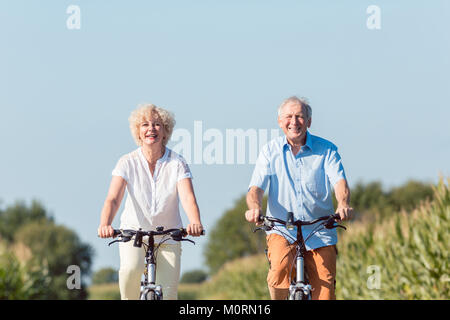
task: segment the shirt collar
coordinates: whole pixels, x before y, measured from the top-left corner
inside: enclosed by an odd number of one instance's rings
[[[306,133],[306,141],[304,146],[302,146],[302,150],[304,147],[308,147],[311,151],[312,149],[312,139],[311,135],[308,130]],[[284,134],[282,142],[283,144],[283,148],[287,148],[291,149],[291,147],[288,142],[286,137]]]
[[[170,149],[166,147],[165,146],[165,151],[162,157],[158,159],[156,163],[163,162],[167,160],[169,153]],[[142,146],[138,149],[140,149],[140,152],[142,159],[146,161],[146,159],[143,153],[143,151]]]

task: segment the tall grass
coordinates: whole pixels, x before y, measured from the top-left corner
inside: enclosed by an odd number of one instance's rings
[[[119,287],[118,283],[107,283],[103,284],[99,284],[91,285],[88,289],[88,299],[91,300],[120,300],[120,294]]]
[[[106,283],[104,284],[97,284],[91,285],[88,289],[89,294],[88,297],[89,300],[121,300],[120,294],[119,283]],[[201,291],[198,284],[179,284],[178,291],[178,300],[194,300],[198,299],[198,293]]]
[[[255,300],[270,299],[266,280],[268,269],[268,263],[264,254],[260,255],[256,255],[234,260],[225,264],[213,278],[206,282],[198,288],[199,292],[196,299],[203,300],[208,300],[212,299],[221,300],[227,300],[242,299]]]

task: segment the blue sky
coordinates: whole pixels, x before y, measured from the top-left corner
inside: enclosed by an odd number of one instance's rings
[[[0,52],[0,141],[0,197],[2,208],[18,200],[40,199],[58,223],[69,226],[95,248],[94,270],[107,266],[118,267],[118,250],[96,236],[100,213],[110,180],[111,171],[120,156],[136,148],[128,128],[128,114],[141,102],[150,102],[175,112],[178,127],[193,133],[194,121],[202,121],[204,131],[213,128],[225,133],[226,129],[277,129],[276,108],[283,99],[292,95],[307,96],[313,109],[312,133],[328,139],[338,145],[350,184],[379,180],[387,187],[398,185],[410,179],[435,182],[440,174],[449,175],[450,151],[450,135],[448,127],[450,92],[450,3],[446,1],[135,1],[74,0],[69,1],[28,1],[8,0],[0,2],[0,35],[3,43]],[[241,165],[191,165],[198,202],[206,230],[210,229],[225,210],[246,191],[253,168],[249,163]],[[182,271],[202,267],[207,236],[198,240],[196,246],[183,245]],[[69,30],[66,25],[68,5],[78,5],[81,11],[81,29]],[[380,8],[381,30],[371,30],[366,27],[368,5],[376,5]],[[113,224],[118,227],[120,211]]]

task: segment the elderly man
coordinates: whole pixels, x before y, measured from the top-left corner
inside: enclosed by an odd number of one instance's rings
[[[258,157],[246,197],[248,209],[245,214],[247,221],[257,223],[261,211],[263,194],[269,183],[267,215],[285,220],[288,212],[293,212],[295,220],[310,220],[333,213],[332,190],[333,186],[338,204],[336,211],[343,221],[352,218],[353,210],[349,205],[350,194],[341,159],[334,144],[322,138],[313,135],[308,132],[311,122],[312,110],[305,98],[289,97],[278,107],[278,123],[285,135],[272,140],[263,147]],[[306,244],[307,252],[305,263],[312,288],[312,299],[335,299],[336,256],[337,252],[336,246],[337,238],[336,229],[326,229],[313,235]],[[271,299],[286,299],[288,294],[290,268],[295,257],[295,246],[279,232],[273,230],[267,232],[268,258],[271,264],[267,279]],[[306,238],[315,226],[302,227],[303,237]],[[283,232],[290,232],[295,239],[297,232],[284,229]]]

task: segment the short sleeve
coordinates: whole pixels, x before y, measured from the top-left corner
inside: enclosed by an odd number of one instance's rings
[[[112,175],[115,176],[119,176],[126,180],[128,183],[129,181],[129,165],[125,157],[122,157],[117,163],[115,167],[112,172]]]
[[[186,161],[181,157],[178,160],[178,167],[177,182],[183,179],[188,178],[193,179],[193,177],[189,167]]]
[[[248,189],[255,186],[265,191],[269,182],[271,173],[270,167],[270,163],[268,153],[269,155],[268,149],[266,144],[262,149],[257,159]]]
[[[338,181],[342,179],[346,179],[345,173],[341,158],[337,150],[337,147],[334,146],[334,147],[330,149],[325,162],[325,171],[330,182],[333,187],[335,186]]]

